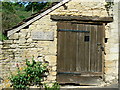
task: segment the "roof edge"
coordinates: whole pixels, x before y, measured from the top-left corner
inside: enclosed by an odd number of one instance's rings
[[[7,32],[7,37],[8,37],[20,30],[28,25],[29,25],[35,21],[43,17],[53,11],[61,6],[66,3],[72,0],[64,0],[62,1],[56,5],[52,7],[44,12],[35,17],[27,22],[23,24],[18,27]]]

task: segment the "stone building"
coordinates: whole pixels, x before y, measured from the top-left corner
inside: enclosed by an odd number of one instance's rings
[[[25,58],[31,60],[32,56],[34,56],[34,59],[40,61],[44,60],[49,62],[50,73],[47,78],[47,82],[55,82],[56,80],[60,83],[65,84],[69,84],[90,85],[94,85],[98,87],[101,87],[109,84],[118,83],[118,58],[119,52],[118,29],[118,2],[114,2],[113,8],[106,9],[107,2],[104,0],[99,0],[99,2],[86,2],[82,0],[63,0],[47,10],[32,17],[7,32],[9,40],[6,40],[0,43],[0,77],[4,79],[9,75],[9,69],[14,72],[15,71],[16,63],[19,63],[20,66],[24,66]]]

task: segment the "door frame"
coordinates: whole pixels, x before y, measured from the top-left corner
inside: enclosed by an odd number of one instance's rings
[[[104,35],[105,33],[105,26],[108,22],[109,23],[113,21],[113,17],[106,17],[92,16],[69,16],[59,15],[61,16],[57,15],[51,15],[51,19],[54,21],[59,22],[63,21],[76,23],[89,24],[87,23],[94,24],[102,24],[104,29]],[[103,70],[102,74],[103,73],[101,77],[99,79],[102,79],[99,81],[98,78],[99,77],[94,77],[94,80],[92,76],[91,77],[87,77],[89,81],[93,81],[93,83],[89,82],[87,82],[85,81],[86,77],[87,76],[82,76],[78,79],[82,79],[81,80],[80,84],[83,85],[81,84],[86,85],[92,85],[90,84],[94,85],[95,83],[95,85],[99,83],[100,83],[101,80],[103,81],[105,68],[104,67],[105,56],[102,52],[103,55],[101,56],[103,57],[102,62],[103,66],[102,67],[102,72]],[[63,82],[58,82],[61,83],[65,83]],[[79,83],[78,81],[77,83]]]
[[[95,85],[97,82],[97,85],[100,81],[100,79],[103,79],[104,69],[104,55],[102,51],[102,69],[101,67],[102,71],[101,73],[92,73],[90,74],[82,73],[82,75],[78,76],[76,76],[77,78],[78,79],[74,78],[75,79],[73,80],[77,82],[74,82],[75,83],[79,84],[78,83],[82,85]],[[66,78],[74,77],[71,75],[64,75],[64,77],[62,78],[58,76],[58,72],[57,74],[57,80],[58,82],[63,84],[64,83],[70,83],[71,82],[72,83],[71,81]],[[84,22],[86,23],[82,22],[74,22],[76,21],[72,22],[73,23],[86,24],[92,24],[99,25],[99,24],[103,26],[104,27],[102,23],[88,23]],[[60,21],[58,22],[63,22],[66,23],[64,22],[69,23],[67,22],[72,23],[70,21]],[[58,30],[57,32],[57,36],[58,38]],[[57,45],[57,51],[58,49],[58,44]],[[104,46],[104,41],[102,42],[103,44]],[[94,82],[92,83],[88,81],[90,81]],[[57,38],[57,43],[58,43],[58,39]],[[57,60],[58,62],[58,58],[57,56]],[[80,80],[78,81],[75,80]],[[103,31],[104,33],[104,30]]]

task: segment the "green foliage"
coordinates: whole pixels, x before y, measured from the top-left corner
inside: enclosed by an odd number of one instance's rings
[[[112,7],[114,4],[114,2],[106,2],[106,5],[105,6],[107,10],[111,8],[112,8]]]
[[[49,2],[29,2],[27,6],[25,8],[26,11],[32,11],[32,15],[33,13],[33,12],[37,11],[38,12],[43,9],[51,5],[51,3]]]
[[[28,17],[30,17],[31,13],[30,12],[26,12],[25,9],[24,5],[20,5],[16,3],[10,2],[2,2],[2,12],[1,10],[2,16],[2,29],[3,33],[4,33],[9,29],[16,25],[24,19]]]
[[[45,90],[60,90],[60,86],[56,81],[55,84],[54,82],[52,86],[50,86],[46,84],[44,84],[45,88]]]
[[[27,59],[26,62],[26,66],[24,70],[20,71],[18,63],[17,65],[18,71],[16,75],[11,75],[11,77],[9,78],[12,84],[11,86],[13,86],[13,88],[18,89],[22,89],[27,88],[32,85],[36,85],[39,86],[43,84],[41,83],[44,79],[45,76],[46,78],[45,73],[48,73],[48,69],[47,68],[48,64],[47,63],[37,62],[33,59],[32,58],[32,63],[30,63]]]
[[[0,34],[0,41],[5,40],[7,40],[7,36],[6,36],[1,33]]]
[[[1,9],[0,10],[0,16],[2,13],[2,20],[1,18],[2,22],[2,29],[3,33],[6,33],[7,30],[10,29],[15,26],[19,23],[24,19],[25,19],[31,16],[31,14],[33,14],[49,6],[50,5],[52,4],[49,2],[18,2],[18,0],[14,0],[17,2],[11,2],[11,0],[8,2],[2,2],[2,4],[0,4]]]

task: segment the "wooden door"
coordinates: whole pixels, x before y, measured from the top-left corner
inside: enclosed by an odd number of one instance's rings
[[[92,77],[93,79],[99,76],[102,76],[103,72],[103,59],[104,43],[104,34],[103,25],[99,24],[89,24],[66,22],[59,22],[57,23],[58,31],[58,41],[57,58],[57,81],[63,83],[79,83],[83,82],[87,79],[88,80]]]

